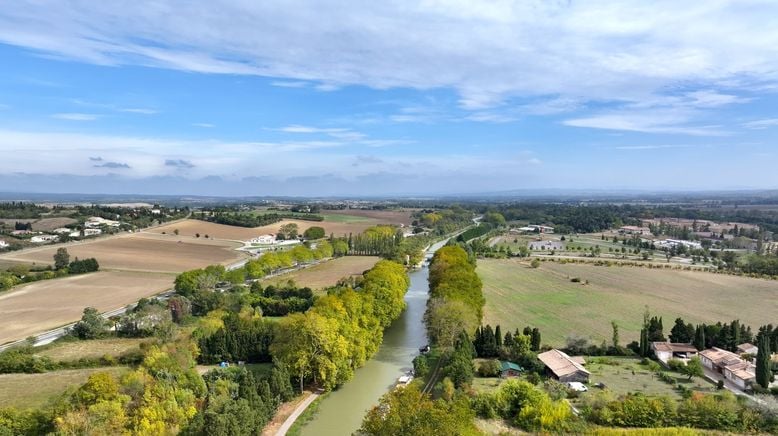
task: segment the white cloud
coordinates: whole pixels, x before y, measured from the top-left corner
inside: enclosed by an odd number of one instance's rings
[[[205,128],[211,128],[215,127],[215,125],[210,123],[192,123],[192,126],[196,127]]]
[[[696,136],[725,136],[731,134],[717,126],[695,125],[689,124],[689,120],[693,118],[694,112],[679,110],[658,110],[630,110],[597,114],[591,116],[564,120],[563,124],[568,126],[611,130],[663,134],[676,134]]]
[[[778,118],[773,118],[769,119],[755,120],[743,124],[744,127],[757,130],[765,129],[778,126]]]
[[[655,145],[635,145],[617,146],[613,148],[620,150],[648,150],[665,149],[686,148],[690,148],[695,146],[687,144],[657,144]]]
[[[291,81],[278,80],[274,81],[270,81],[272,86],[287,88],[302,88],[306,87],[310,84],[304,81]]]
[[[139,114],[146,115],[153,115],[158,113],[158,111],[153,109],[145,108],[119,108],[118,111],[123,112]]]
[[[93,121],[99,118],[101,115],[82,113],[59,113],[54,115],[53,113],[52,118],[71,121]]]
[[[574,2],[535,0],[521,2],[498,0],[487,4],[453,0],[358,3],[340,0],[311,3],[300,0],[280,3],[218,0],[180,7],[173,4],[139,0],[119,13],[114,3],[83,0],[49,4],[44,8],[30,0],[0,10],[0,41],[40,51],[47,55],[105,65],[136,64],[206,73],[251,74],[277,78],[273,86],[311,86],[324,91],[351,85],[363,85],[375,88],[406,87],[419,89],[454,88],[459,92],[461,106],[473,111],[503,104],[516,97],[552,96],[579,101],[601,100],[639,103],[665,94],[667,90],[690,84],[698,88],[723,86],[750,87],[774,87],[778,79],[778,31],[772,17],[778,15],[778,4],[766,1],[753,1],[746,7],[738,0],[692,3],[669,0],[647,3],[635,0]],[[736,102],[740,97],[719,92],[686,95],[684,99],[698,107],[715,107]]]
[[[303,133],[307,134],[326,133],[324,134],[347,132],[349,129],[341,128],[322,128],[300,125],[290,125],[275,130],[287,133]]]

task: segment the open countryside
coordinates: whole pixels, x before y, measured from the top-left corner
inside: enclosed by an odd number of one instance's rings
[[[303,287],[308,287],[314,290],[320,290],[328,287],[335,286],[340,279],[358,276],[373,267],[380,258],[375,256],[348,256],[338,258],[296,271],[269,278],[262,281],[263,285],[268,284],[283,285],[290,280],[294,282],[296,286]]]
[[[774,322],[774,314],[778,312],[778,299],[774,297],[778,286],[776,281],[701,272],[621,266],[598,266],[583,264],[542,262],[540,268],[532,269],[527,261],[483,259],[478,262],[478,272],[483,281],[486,300],[484,323],[507,325],[530,325],[539,327],[543,332],[543,343],[563,347],[568,336],[589,337],[596,344],[611,338],[611,321],[616,320],[621,328],[623,339],[627,342],[638,339],[642,316],[647,305],[654,314],[664,317],[665,326],[669,326],[678,315],[690,322],[716,322],[722,320],[739,319],[747,325],[756,326]],[[575,277],[581,282],[571,282]]]
[[[86,382],[90,375],[100,372],[106,372],[117,377],[128,372],[129,368],[119,366],[117,367],[62,370],[37,374],[0,374],[0,408],[11,407],[26,409],[41,407],[49,403],[68,389],[74,386],[78,386]]]
[[[71,256],[82,258],[94,257],[98,259],[102,268],[107,269],[165,272],[178,272],[211,264],[228,263],[238,260],[243,256],[233,249],[238,245],[226,242],[177,238],[174,234],[161,236],[140,233],[106,238],[66,246]],[[32,262],[39,264],[51,264],[58,246],[48,246],[17,252],[12,252],[3,256],[9,260]]]
[[[160,233],[172,234],[177,228],[180,236],[193,237],[200,233],[202,239],[206,235],[212,238],[235,241],[244,241],[261,235],[277,233],[280,227],[287,224],[296,224],[300,233],[311,227],[323,227],[326,235],[344,236],[351,233],[356,234],[383,222],[379,220],[367,219],[354,222],[342,221],[331,222],[327,221],[313,221],[290,219],[285,219],[279,222],[255,228],[231,226],[204,221],[189,219],[180,222],[158,227],[148,231],[152,233]]]
[[[778,435],[778,1],[490,1],[290,2],[134,0],[130,8],[114,2],[20,0],[0,9],[0,342],[0,436],[412,436],[561,435],[632,436]]]
[[[141,298],[151,296],[171,288],[175,276],[167,274],[123,271],[107,271],[37,282],[20,286],[10,291],[0,294],[0,344],[52,329],[79,319],[85,307],[92,306],[101,311],[113,310],[134,302]]]

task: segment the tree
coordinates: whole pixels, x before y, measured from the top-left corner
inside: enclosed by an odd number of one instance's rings
[[[360,432],[367,435],[378,436],[411,435],[425,436],[442,435],[474,435],[479,433],[473,425],[474,414],[465,396],[455,396],[450,402],[443,399],[434,400],[427,394],[422,393],[417,385],[412,384],[402,389],[394,389],[380,399],[379,405],[371,409],[364,418]]]
[[[303,234],[304,238],[309,240],[314,239],[321,239],[325,237],[325,229],[322,227],[314,226],[305,230]]]
[[[694,340],[694,345],[697,350],[701,351],[706,348],[705,329],[705,325],[703,324],[697,326],[695,331]]]
[[[297,223],[288,223],[281,226],[279,230],[279,234],[282,235],[282,239],[293,239],[297,238],[299,230]]]
[[[540,332],[538,328],[533,328],[530,334],[531,342],[531,343],[530,347],[531,351],[539,351],[541,346],[541,336]]]
[[[615,348],[619,348],[619,329],[617,321],[613,320],[611,321],[612,331],[612,346]]]
[[[63,248],[58,248],[54,256],[54,263],[55,269],[59,270],[67,267],[70,262],[70,257],[68,252],[66,248],[62,247]]]
[[[538,268],[540,265],[540,260],[536,258],[530,262],[530,266],[533,268]]]
[[[699,357],[692,357],[685,366],[681,367],[680,372],[685,375],[688,376],[690,381],[694,377],[704,377],[704,371],[702,363]]]
[[[107,329],[107,322],[94,307],[88,307],[83,310],[83,315],[80,321],[75,324],[72,329],[72,334],[80,339],[95,339],[105,336]]]
[[[691,324],[685,324],[682,318],[678,317],[675,321],[675,323],[671,331],[669,337],[670,341],[676,343],[690,343],[694,338],[696,332],[694,326]]]
[[[333,388],[337,383],[337,374],[340,366],[347,361],[348,349],[348,340],[339,334],[338,320],[325,317],[309,310],[304,314],[294,314],[290,315],[279,322],[271,348],[271,354],[276,357],[299,378],[301,391],[305,378],[311,377],[315,383],[319,383],[326,388]]]
[[[478,319],[470,308],[462,301],[448,301],[441,298],[433,298],[430,302],[424,317],[430,339],[433,343],[445,348],[453,346],[458,335],[463,330],[472,332],[478,327]]]
[[[179,229],[174,229],[174,233],[177,237],[180,233]]]
[[[770,341],[767,334],[762,334],[758,344],[758,351],[756,359],[756,382],[764,388],[768,388],[773,377],[771,370],[771,356]]]

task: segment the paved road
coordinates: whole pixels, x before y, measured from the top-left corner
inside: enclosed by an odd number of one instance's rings
[[[277,436],[284,436],[289,430],[294,423],[299,417],[307,408],[320,394],[316,393],[313,393],[301,403],[294,411],[286,420],[275,434]]]

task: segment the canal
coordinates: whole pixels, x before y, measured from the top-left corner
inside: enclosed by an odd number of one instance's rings
[[[423,318],[428,297],[428,271],[426,267],[409,272],[410,286],[405,298],[407,306],[399,318],[385,330],[382,344],[376,355],[363,366],[355,371],[354,378],[337,390],[331,393],[320,403],[318,413],[302,430],[302,436],[339,436],[350,435],[358,429],[364,416],[369,409],[378,403],[379,398],[392,388],[398,378],[412,368],[412,360],[419,353],[418,349],[428,343]],[[427,253],[431,253],[444,245],[445,240],[432,246]]]

